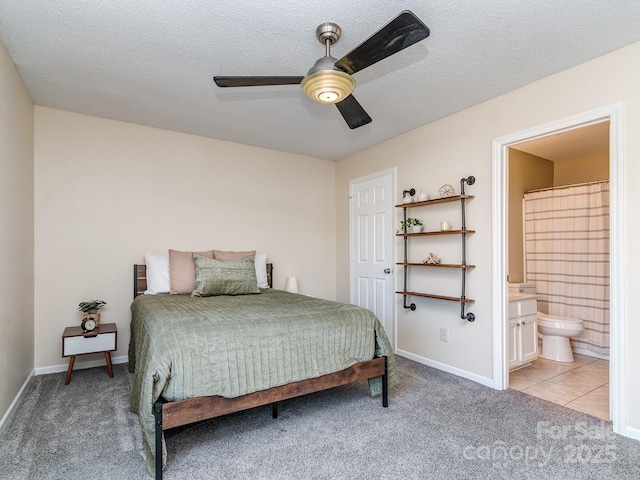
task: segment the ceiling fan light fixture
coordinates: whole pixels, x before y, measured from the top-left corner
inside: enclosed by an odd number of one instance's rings
[[[306,76],[301,82],[301,86],[307,96],[313,100],[320,103],[339,103],[352,93],[355,87],[355,79],[350,75],[344,72],[337,70],[320,70]]]

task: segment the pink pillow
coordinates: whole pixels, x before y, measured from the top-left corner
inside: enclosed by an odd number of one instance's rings
[[[170,294],[186,294],[190,295],[195,289],[196,273],[194,260],[192,256],[192,252],[178,251],[169,249],[169,256]],[[214,259],[214,251],[194,252],[199,255],[208,258]]]
[[[213,250],[213,258],[220,261],[224,261],[237,260],[250,256],[256,256],[256,250],[250,251],[229,251]]]

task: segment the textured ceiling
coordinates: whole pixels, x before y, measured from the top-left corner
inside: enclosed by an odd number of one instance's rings
[[[154,0],[96,2],[83,0],[0,0],[0,36],[10,53],[35,103],[44,106],[252,145],[335,160],[547,76],[640,40],[640,2],[636,0],[495,0],[430,2],[411,0],[401,3],[378,0],[304,2],[300,1]],[[431,29],[431,37],[354,75],[358,83],[354,95],[373,119],[372,124],[350,131],[334,105],[321,105],[306,98],[298,85],[254,88],[220,89],[212,82],[213,75],[304,75],[325,50],[315,37],[315,26],[327,21],[338,23],[344,33],[331,52],[338,59],[406,8],[412,11]]]

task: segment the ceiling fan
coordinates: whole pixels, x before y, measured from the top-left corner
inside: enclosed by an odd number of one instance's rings
[[[323,23],[316,28],[316,36],[326,49],[325,56],[316,61],[314,65],[305,76],[214,76],[214,82],[220,87],[237,87],[300,84],[305,93],[313,100],[322,103],[334,103],[350,128],[355,129],[371,122],[371,118],[351,93],[354,89],[356,83],[352,75],[428,37],[431,30],[410,11],[405,10],[358,46],[339,60],[331,56],[330,47],[339,40],[341,33],[340,27],[334,23]]]

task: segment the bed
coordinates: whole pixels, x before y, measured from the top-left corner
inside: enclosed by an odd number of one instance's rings
[[[368,379],[372,395],[381,395],[383,408],[388,406],[388,388],[398,381],[392,349],[379,320],[368,310],[352,305],[338,303],[272,289],[260,289],[260,294],[195,298],[185,295],[140,295],[146,288],[145,265],[134,265],[134,300],[132,304],[131,339],[129,347],[129,369],[134,374],[130,408],[138,414],[142,430],[143,452],[149,473],[160,480],[166,461],[166,449],[162,432],[168,429],[259,406],[270,405],[273,417],[277,418],[278,402],[357,381]],[[272,264],[267,264],[267,276],[271,285]]]

